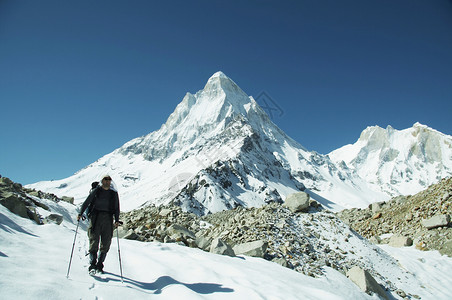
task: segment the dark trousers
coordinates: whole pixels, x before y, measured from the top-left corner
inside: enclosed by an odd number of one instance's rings
[[[90,226],[88,230],[89,244],[89,253],[96,253],[99,249],[99,241],[100,243],[100,253],[107,253],[110,247],[114,229],[113,222],[113,217],[111,213],[105,212],[99,212],[90,220]]]

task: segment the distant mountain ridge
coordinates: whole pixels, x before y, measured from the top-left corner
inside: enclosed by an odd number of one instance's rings
[[[347,145],[331,152],[328,156],[337,163],[344,162],[375,189],[379,189],[392,196],[414,194],[441,180],[441,179],[452,175],[452,137],[444,134],[420,123],[415,123],[412,128],[397,130],[389,126],[385,129],[377,126],[369,127],[363,131],[357,142],[352,145]]]
[[[372,202],[386,200],[390,197],[385,189],[380,189],[378,183],[369,183],[357,172],[354,158],[340,159],[340,152],[323,155],[306,149],[288,136],[272,122],[264,110],[233,81],[222,72],[216,72],[207,82],[204,88],[195,94],[188,93],[160,129],[142,137],[134,139],[68,178],[56,181],[37,183],[29,186],[60,195],[73,196],[77,204],[86,197],[91,182],[99,179],[102,174],[108,173],[113,177],[120,193],[122,208],[128,210],[150,203],[158,205],[171,203],[180,205],[183,209],[200,215],[241,206],[259,206],[273,201],[282,202],[287,195],[304,189],[315,199],[328,208],[338,210],[342,208],[363,207]],[[349,150],[344,150],[343,154],[348,156]]]

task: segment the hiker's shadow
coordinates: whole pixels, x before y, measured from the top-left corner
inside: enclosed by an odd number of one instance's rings
[[[177,284],[182,285],[199,294],[203,294],[224,293],[230,293],[234,291],[234,290],[230,288],[224,287],[220,284],[212,283],[184,283],[174,279],[170,276],[160,276],[155,282],[149,283],[138,281],[127,277],[123,277],[123,282],[137,287],[144,290],[153,291],[154,294],[160,294],[164,288],[170,285]],[[105,282],[112,281],[121,281],[120,277],[116,274],[108,272],[104,274],[109,275],[106,279],[100,278],[96,279]]]

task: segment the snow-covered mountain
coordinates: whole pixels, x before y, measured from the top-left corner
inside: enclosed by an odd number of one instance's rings
[[[381,190],[392,196],[414,194],[437,182],[441,179],[452,175],[452,137],[444,134],[417,122],[413,127],[400,131],[389,126],[385,129],[377,126],[369,127],[362,132],[360,137],[356,143],[342,147],[330,153],[329,157],[338,164],[344,162],[350,169],[355,170],[359,176],[366,180],[376,190]]]
[[[305,189],[312,197],[331,209],[365,206],[370,202],[388,199],[387,195],[371,190],[364,181],[344,164],[335,164],[326,156],[307,150],[288,136],[273,123],[256,101],[239,88],[237,84],[221,72],[217,72],[208,81],[204,88],[195,94],[188,93],[160,129],[145,136],[134,139],[68,178],[56,181],[38,183],[29,186],[57,194],[75,197],[77,204],[87,196],[91,182],[97,180],[106,172],[112,176],[120,193],[122,208],[128,211],[145,203],[165,204],[174,202],[189,210],[199,214],[218,211],[238,206],[259,206],[270,201],[283,201],[288,194]]]

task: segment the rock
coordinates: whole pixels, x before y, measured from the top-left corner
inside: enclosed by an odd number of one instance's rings
[[[288,267],[289,266],[287,260],[283,258],[275,258],[271,261],[274,262],[284,267]]]
[[[426,243],[422,241],[420,241],[415,244],[415,248],[422,251],[426,251],[428,250],[427,247]]]
[[[58,214],[50,214],[50,215],[44,218],[43,223],[46,224],[53,223],[59,225],[61,224],[63,220],[63,216]]]
[[[44,209],[48,211],[50,211],[49,205],[48,207],[46,204],[40,202],[33,199],[28,199],[32,201],[35,206],[36,204],[36,206]]]
[[[376,244],[380,244],[382,241],[380,237],[378,236],[372,236],[369,240],[371,243]]]
[[[163,217],[167,217],[171,212],[171,210],[166,208],[164,208],[160,211],[159,215]]]
[[[347,271],[346,276],[353,282],[363,291],[369,294],[372,292],[376,294],[385,299],[389,299],[386,293],[383,289],[370,274],[366,271],[357,266],[353,266],[350,270]]]
[[[211,243],[212,242],[208,239],[202,236],[198,237],[197,237],[195,241],[197,246],[201,249],[205,251],[209,251]]]
[[[20,197],[15,194],[11,193],[8,193],[4,198],[0,200],[0,204],[1,204],[10,210],[11,212],[24,218],[29,218],[28,213],[27,205],[25,203]],[[5,176],[4,178],[1,179],[5,179]]]
[[[127,233],[123,238],[125,239],[134,240],[138,239],[139,236],[132,230],[134,229],[130,229],[130,231],[129,229]]]
[[[215,254],[226,255],[233,257],[235,257],[235,254],[233,249],[225,242],[218,238],[215,238],[212,242],[210,248],[210,252]]]
[[[399,247],[411,246],[413,245],[413,241],[411,238],[396,234],[391,237],[388,244],[389,246],[396,247],[401,248]]]
[[[431,229],[439,227],[443,227],[448,226],[448,225],[450,222],[450,216],[448,215],[436,215],[431,218],[422,220],[422,225],[428,229]]]
[[[378,203],[373,203],[369,205],[370,208],[373,214],[375,214],[379,212],[382,208],[382,203],[380,202]]]
[[[133,229],[126,230],[123,226],[120,226],[116,229],[114,230],[118,231],[117,236],[118,234],[119,238],[127,239],[131,240],[135,240],[139,237],[138,236]],[[115,233],[114,235],[116,235]]]
[[[452,240],[448,240],[450,241],[445,242],[442,247],[443,248],[439,249],[440,254],[450,256],[448,257],[452,257]]]
[[[177,241],[169,236],[165,236],[163,239],[163,242],[166,243],[173,243]]]
[[[283,206],[289,208],[292,212],[296,213],[297,212],[304,212],[308,209],[310,204],[309,201],[310,197],[308,193],[302,192],[299,192],[288,195]]]
[[[182,235],[184,239],[189,239],[187,238],[196,239],[196,237],[194,233],[181,225],[174,224],[170,226],[167,231],[170,236],[177,235]]]
[[[396,292],[400,297],[405,298],[407,296],[405,292],[403,290],[399,289],[397,290],[396,291]]]
[[[375,214],[375,215],[371,218],[375,220],[381,218],[382,214],[383,213],[379,212]]]
[[[240,254],[255,257],[259,257],[263,258],[266,252],[269,243],[262,240],[258,240],[256,241],[250,242],[237,245],[233,247],[233,249],[236,255]]]
[[[61,199],[62,201],[67,202],[71,204],[74,204],[74,197],[63,196]]]
[[[39,191],[32,191],[27,193],[31,196],[32,196],[40,198],[42,195],[43,194]]]
[[[316,208],[314,209],[318,209],[322,207],[322,205],[315,200],[311,199],[309,201],[311,207]]]
[[[36,223],[40,225],[43,224],[40,214],[38,212],[35,207],[31,206],[26,206],[27,210],[28,218],[35,221]]]

